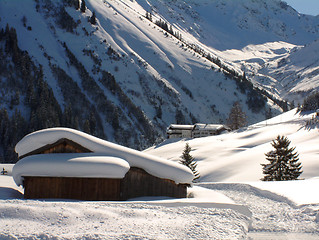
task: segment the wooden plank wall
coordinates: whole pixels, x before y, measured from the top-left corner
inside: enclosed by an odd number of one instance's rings
[[[92,200],[98,201],[101,200],[120,200],[120,185],[121,179],[92,178],[77,178],[55,177],[24,177],[24,186],[25,190],[24,194],[24,198],[29,199],[53,198],[64,199]]]
[[[144,196],[165,196],[179,198],[185,198],[187,195],[187,184],[175,184],[175,182],[171,180],[166,179],[162,179],[149,174],[145,171],[143,169],[137,168],[132,167],[129,171],[125,176],[121,183],[121,199],[124,200]]]
[[[125,200],[138,197],[147,196],[165,196],[177,198],[185,198],[187,194],[187,184],[176,184],[172,180],[158,178],[149,174],[143,170],[138,168],[131,168],[124,179],[89,178],[77,178],[55,177],[24,177],[24,198],[29,199],[67,199],[90,200],[96,201],[107,200],[112,201]]]

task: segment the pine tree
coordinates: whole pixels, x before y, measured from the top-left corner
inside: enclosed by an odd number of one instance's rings
[[[92,25],[95,25],[96,23],[96,16],[95,11],[93,11],[92,16],[90,18],[90,20],[89,20]]]
[[[246,115],[242,110],[240,103],[237,100],[233,105],[233,106],[229,114],[227,121],[228,126],[233,130],[235,130],[245,126],[247,122],[246,119]]]
[[[300,176],[302,172],[301,167],[302,169],[301,163],[299,163],[298,153],[293,151],[295,151],[295,147],[288,148],[291,142],[287,137],[278,135],[276,139],[272,141],[272,145],[275,149],[265,154],[267,160],[271,163],[267,164],[261,164],[263,168],[263,173],[265,176],[260,180],[265,181],[275,181],[296,180]]]
[[[85,0],[82,0],[81,3],[80,9],[83,14],[86,10],[86,5]]]
[[[197,164],[193,156],[191,156],[190,151],[192,150],[188,143],[186,143],[186,144],[181,157],[180,163],[190,168],[192,171],[194,175],[194,177],[193,181],[197,180],[200,176],[199,172],[196,170]]]
[[[310,111],[317,110],[319,107],[319,92],[315,92],[310,94],[304,99],[301,109],[299,108],[298,110],[302,112],[305,111]]]
[[[152,23],[152,13],[150,11],[149,15],[149,19]]]
[[[74,6],[77,11],[80,7],[80,5],[79,0],[74,0]]]
[[[95,11],[93,11],[92,16],[90,18],[90,23],[94,25],[96,24],[96,18]]]

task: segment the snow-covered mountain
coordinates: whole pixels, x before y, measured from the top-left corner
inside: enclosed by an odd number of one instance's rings
[[[167,21],[174,22],[175,27],[184,31],[185,38],[189,41],[198,43],[202,48],[221,58],[239,72],[245,71],[256,85],[273,95],[286,100],[300,103],[307,94],[317,88],[317,72],[319,59],[317,55],[319,34],[319,16],[304,15],[297,12],[283,1],[275,0],[262,0],[258,1],[246,0],[231,1],[217,0],[202,0],[200,1],[151,1],[153,11],[161,13]]]
[[[2,71],[0,75],[2,90],[0,97],[1,135],[2,149],[6,158],[12,159],[13,149],[16,142],[28,132],[47,127],[62,126],[77,128],[114,142],[140,149],[164,138],[166,127],[172,123],[224,123],[234,102],[239,101],[247,115],[249,124],[263,120],[270,108],[275,115],[286,106],[282,101],[281,92],[276,89],[271,91],[257,78],[252,74],[263,70],[263,65],[254,66],[254,58],[243,59],[241,53],[237,61],[229,57],[235,51],[246,51],[252,55],[257,51],[264,56],[266,62],[285,57],[298,45],[309,44],[319,37],[319,18],[299,14],[285,3],[278,0],[244,0],[236,1],[214,0],[187,1],[105,0],[86,0],[86,8],[81,12],[78,0],[40,0],[14,1],[4,0],[0,2],[1,52],[0,56]],[[269,50],[273,41],[280,41],[281,46],[274,51]],[[271,71],[267,71],[266,77],[272,79]],[[251,79],[256,87],[250,84]],[[255,87],[268,91],[263,92]],[[93,12],[97,18],[92,18]]]
[[[205,45],[219,50],[236,49],[240,49],[245,47],[250,44],[263,44],[268,42],[283,41],[299,45],[303,45],[319,38],[319,31],[318,27],[319,21],[319,16],[315,17],[313,16],[300,14],[286,3],[280,0],[238,0],[234,1],[220,0],[155,0],[136,1],[144,4],[144,8],[159,14],[176,27],[190,34],[189,39],[196,40]]]
[[[279,58],[266,64],[259,71],[261,74],[266,73],[272,78],[277,80],[275,88],[281,89],[281,96],[286,99],[290,101],[296,100],[299,104],[304,97],[308,95],[311,92],[319,90],[319,40],[318,40],[299,48],[295,48],[289,55]]]

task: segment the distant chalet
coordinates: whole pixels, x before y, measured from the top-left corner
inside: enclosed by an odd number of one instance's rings
[[[24,137],[16,146],[16,151],[19,155],[20,160],[15,165],[13,169],[13,177],[17,185],[24,187],[24,197],[28,199],[54,198],[65,199],[94,200],[125,200],[133,198],[148,196],[165,196],[177,198],[186,197],[187,189],[194,177],[190,169],[178,163],[147,154],[112,143],[103,140],[73,129],[63,128],[51,128],[32,133]]]
[[[169,139],[176,138],[192,138],[205,137],[209,136],[218,135],[225,132],[231,131],[232,130],[228,127],[224,125],[218,124],[208,124],[196,123],[198,124],[190,125],[186,125],[172,124],[168,127],[166,132]]]

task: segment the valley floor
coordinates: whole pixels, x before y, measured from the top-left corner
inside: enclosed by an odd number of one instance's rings
[[[61,200],[23,200],[22,189],[15,186],[11,176],[0,176],[0,239],[116,239],[306,239],[319,239],[319,204],[296,204],[293,197],[282,196],[275,192],[256,187],[252,184],[236,183],[201,183],[189,189],[194,198],[184,199],[137,199],[126,202],[92,202]],[[304,186],[308,191],[310,199],[314,184],[318,185],[319,179],[313,180],[304,180]]]

